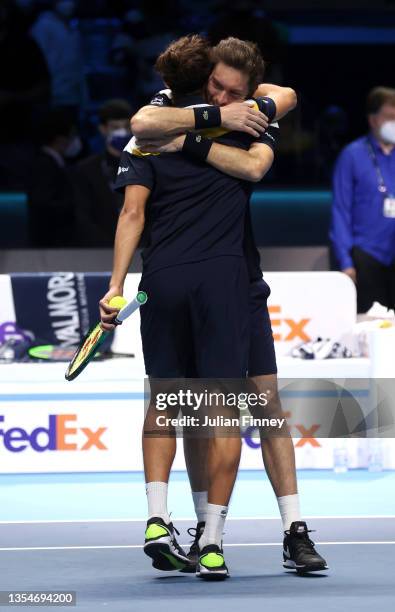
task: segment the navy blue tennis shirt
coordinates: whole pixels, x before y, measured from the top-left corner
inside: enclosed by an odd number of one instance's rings
[[[133,155],[127,146],[121,157],[120,168],[115,187],[121,191],[125,186],[135,184],[146,186],[151,192],[146,210],[145,237],[146,248],[142,252],[144,275],[166,267],[223,256],[247,257],[250,281],[262,278],[259,262],[259,254],[253,242],[248,206],[253,184],[224,174],[206,163],[190,159],[182,153],[173,153],[140,157]],[[260,141],[242,132],[231,132],[216,138],[216,142],[248,150],[252,142]]]
[[[390,265],[395,259],[395,219],[383,215],[384,195],[380,192],[377,171],[368,147],[368,142],[370,142],[387,190],[387,195],[395,196],[395,149],[388,155],[384,153],[374,137],[370,135],[358,139],[347,145],[340,155],[336,164],[333,179],[333,197],[332,218],[330,236],[339,265],[342,270],[354,266],[351,254],[352,247],[358,247],[385,265]]]

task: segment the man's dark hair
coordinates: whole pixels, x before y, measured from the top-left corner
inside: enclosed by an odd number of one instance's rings
[[[132,108],[128,101],[124,99],[111,99],[102,104],[102,105],[99,109],[98,115],[100,124],[103,125],[112,120],[116,120],[129,119],[133,113]]]
[[[248,96],[252,95],[263,78],[265,65],[257,44],[250,41],[241,40],[234,37],[229,37],[220,41],[216,46],[212,48],[211,57],[213,64],[221,62],[232,68],[239,70],[248,76]]]
[[[59,137],[70,137],[72,133],[76,128],[76,122],[72,112],[65,108],[55,108],[46,114],[39,124],[39,140],[41,145],[51,145]]]
[[[174,97],[195,93],[203,89],[213,68],[210,58],[210,52],[211,48],[208,40],[199,35],[187,35],[171,43],[159,56],[155,64],[155,68],[162,78],[165,83],[172,91]]]
[[[389,104],[395,107],[395,89],[380,86],[372,89],[367,96],[366,109],[367,114],[375,114],[380,111],[381,107],[385,104]]]

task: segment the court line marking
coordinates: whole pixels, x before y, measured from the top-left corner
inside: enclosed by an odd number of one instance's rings
[[[91,550],[114,549],[142,549],[143,545],[96,545],[74,546],[60,546],[38,547],[6,547],[0,548],[0,552],[31,551],[69,550]],[[395,545],[395,541],[370,541],[366,542],[360,541],[334,542],[329,541],[327,542],[324,541],[315,543],[318,545],[379,545]],[[275,543],[238,543],[224,544],[224,547],[259,547],[282,546],[282,542],[277,542]],[[188,546],[187,544],[183,544],[180,546]]]
[[[140,518],[120,519],[116,518],[110,519],[104,518],[102,519],[68,519],[64,520],[60,519],[42,520],[24,520],[0,521],[0,525],[11,525],[24,524],[28,525],[39,524],[56,524],[105,523],[127,523],[146,522],[146,518]],[[305,520],[360,520],[395,519],[395,515],[369,515],[365,516],[361,515],[351,516],[305,516]],[[280,517],[227,517],[227,521],[269,521],[276,520],[281,521]],[[197,522],[195,517],[179,518],[178,517],[177,522]]]

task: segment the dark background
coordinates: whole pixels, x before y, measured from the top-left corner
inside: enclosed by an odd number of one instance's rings
[[[173,0],[161,3],[151,0],[78,0],[71,24],[80,37],[83,79],[85,91],[78,108],[73,107],[83,147],[77,158],[66,162],[71,170],[89,155],[103,151],[104,143],[97,131],[98,109],[105,100],[116,97],[128,99],[134,111],[149,100],[149,94],[162,85],[152,72],[154,58],[171,40],[187,33],[198,32],[208,35],[213,42],[230,35],[257,41],[267,62],[267,81],[291,86],[298,92],[298,108],[281,122],[281,134],[274,168],[259,186],[253,204],[258,242],[262,245],[321,245],[326,243],[330,208],[330,183],[334,161],[343,146],[366,131],[365,100],[369,90],[376,85],[395,86],[394,44],[395,40],[395,0],[326,2],[304,2],[237,0],[230,2],[211,0]],[[26,193],[31,163],[38,149],[40,119],[53,105],[50,76],[36,72],[48,85],[38,104],[30,104],[28,113],[11,114],[3,90],[5,80],[14,75],[16,84],[34,80],[31,58],[21,52],[37,19],[52,3],[39,0],[0,0],[3,37],[0,41],[0,246],[12,248],[30,247],[26,224],[27,205]],[[4,47],[4,36],[12,30],[14,45]],[[4,20],[4,10],[12,11],[12,19]],[[281,232],[278,221],[281,217],[283,221]]]

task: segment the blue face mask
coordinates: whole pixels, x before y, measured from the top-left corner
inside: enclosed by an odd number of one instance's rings
[[[109,145],[113,148],[119,152],[122,152],[125,147],[131,138],[131,133],[125,128],[120,128],[113,131],[108,135],[106,140],[108,145]]]

